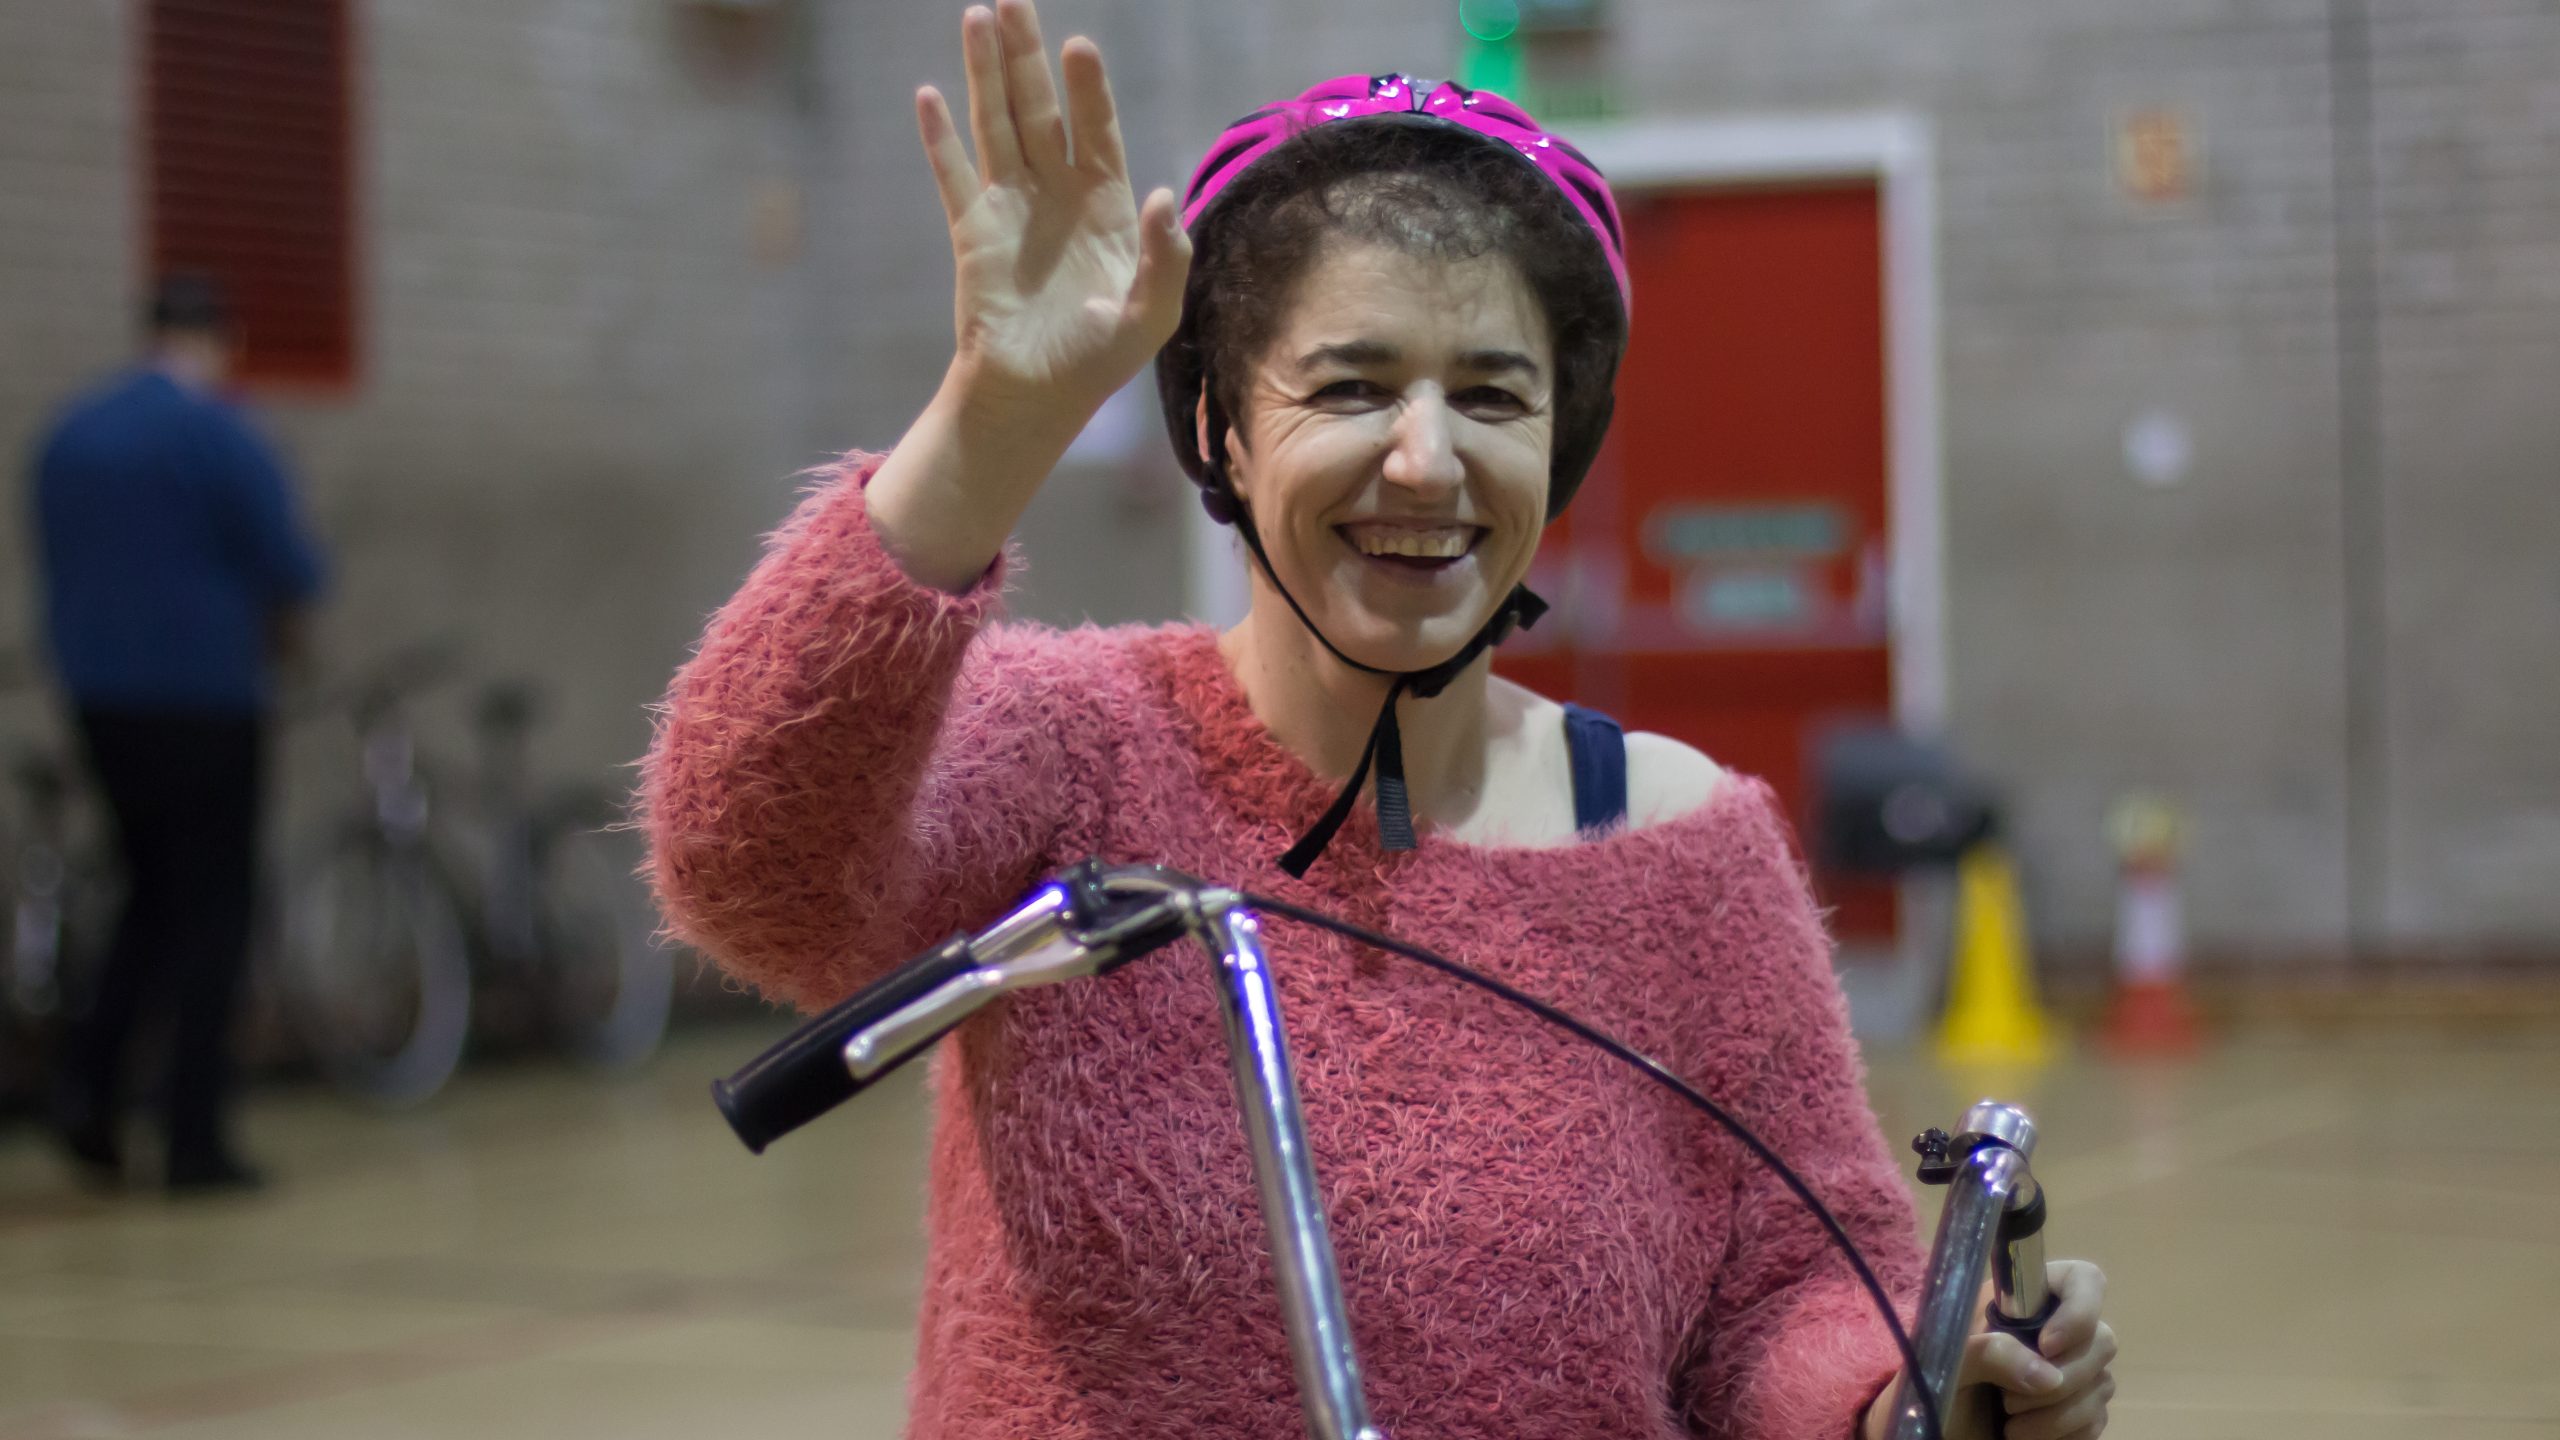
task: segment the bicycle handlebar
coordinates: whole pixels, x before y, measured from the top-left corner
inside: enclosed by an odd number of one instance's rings
[[[1188,877],[1147,867],[1111,869],[1089,860],[1062,872],[1004,918],[974,935],[958,934],[806,1024],[713,1089],[715,1103],[753,1153],[846,1100],[929,1047],[999,995],[1014,989],[1108,972],[1181,936],[1204,888]]]
[[[1933,1127],[1914,1140],[1922,1183],[1948,1187],[1918,1308],[1917,1340],[1918,1374],[1907,1372],[1898,1379],[1888,1440],[1928,1440],[1953,1396],[1951,1389],[1985,1278],[1991,1279],[1993,1295],[1985,1316],[1990,1330],[2011,1335],[2034,1354],[2060,1300],[2047,1286],[2042,1233],[2047,1214],[2044,1193],[2030,1166],[2038,1134],[2031,1118],[2016,1108],[1985,1099],[1967,1111],[1954,1136]]]
[[[849,1037],[859,1035],[978,967],[966,935],[957,935],[795,1030],[790,1036],[727,1078],[713,1082],[712,1093],[722,1115],[749,1150],[759,1154],[773,1141],[834,1108],[924,1049],[959,1022],[957,1017],[863,1075],[856,1075],[844,1052]]]
[[[1554,1007],[1422,949],[1277,899],[1220,888],[1160,867],[1106,867],[1089,860],[1062,872],[1019,907],[977,935],[958,935],[825,1013],[712,1089],[724,1117],[752,1152],[817,1117],[923,1051],[997,996],[1013,989],[1107,972],[1189,933],[1219,958],[1230,1051],[1311,1433],[1318,1440],[1378,1440],[1366,1410],[1273,992],[1255,933],[1256,909],[1311,923],[1418,960],[1518,1004],[1616,1056],[1713,1118],[1783,1179],[1848,1259],[1894,1336],[1905,1365],[1892,1416],[1895,1440],[1937,1437],[1981,1281],[1994,1279],[1992,1323],[2032,1346],[2055,1307],[2043,1284],[2043,1194],[2028,1166],[2035,1128],[2024,1112],[1986,1100],[1968,1112],[1956,1137],[1933,1130],[1919,1139],[1923,1180],[1951,1186],[1924,1288],[1917,1344],[1854,1241],[1790,1166],[1738,1120],[1657,1063]]]

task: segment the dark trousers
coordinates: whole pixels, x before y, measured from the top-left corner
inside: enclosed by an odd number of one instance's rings
[[[62,1079],[68,1102],[111,1128],[124,1112],[133,1036],[148,1010],[165,1017],[170,1038],[162,1106],[171,1156],[182,1159],[227,1153],[225,1118],[235,1081],[231,1045],[251,935],[264,750],[264,717],[239,713],[83,708],[77,716],[91,767],[107,802],[129,891],[111,943],[63,1057]]]

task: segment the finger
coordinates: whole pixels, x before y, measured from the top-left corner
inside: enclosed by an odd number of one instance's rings
[[[2115,1384],[2111,1377],[2102,1377],[2102,1383],[2075,1397],[2067,1404],[2007,1418],[2002,1427],[2003,1440],[2071,1440],[2075,1437],[2093,1436],[2105,1427]]]
[[[2059,1369],[2062,1377],[2060,1384],[2041,1392],[2003,1392],[2003,1404],[2008,1413],[2017,1414],[2049,1408],[2065,1403],[2094,1388],[2108,1379],[2112,1362],[2117,1356],[2117,1346],[2112,1330],[2102,1325],[2090,1345],[2077,1355],[2066,1360],[2047,1361]]]
[[[1090,173],[1111,178],[1126,178],[1125,154],[1113,96],[1100,51],[1091,40],[1080,36],[1071,38],[1060,53],[1075,165]]]
[[[2038,1348],[2046,1357],[2063,1357],[2083,1349],[2097,1330],[2106,1290],[2105,1274],[2095,1265],[2079,1261],[2059,1261],[2048,1265],[2048,1283],[2060,1304],[2042,1332]]]
[[[1023,171],[1023,157],[1011,115],[995,14],[983,6],[972,6],[963,16],[964,51],[969,89],[969,112],[978,165],[987,183],[1006,184]]]
[[[1065,166],[1068,141],[1035,10],[1029,0],[998,0],[998,28],[1005,69],[1008,103],[1024,159],[1034,173],[1046,173]]]
[[[1960,1366],[1958,1386],[1988,1384],[2023,1397],[2049,1397],[2063,1387],[2063,1373],[2059,1368],[2035,1354],[2015,1336],[1981,1331],[1968,1339]]]
[[[930,85],[917,93],[917,115],[919,131],[948,221],[955,224],[974,202],[983,186],[960,138],[944,97]]]
[[[1149,195],[1140,212],[1140,256],[1123,312],[1124,323],[1160,340],[1170,334],[1179,318],[1192,250],[1190,239],[1181,227],[1172,191],[1161,187]]]

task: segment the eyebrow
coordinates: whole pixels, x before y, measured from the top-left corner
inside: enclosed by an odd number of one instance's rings
[[[1298,358],[1297,367],[1303,373],[1331,363],[1355,368],[1396,362],[1401,354],[1394,346],[1374,340],[1357,340],[1317,346]],[[1497,347],[1464,351],[1458,358],[1459,368],[1479,375],[1519,370],[1533,381],[1541,374],[1539,365],[1526,353]]]

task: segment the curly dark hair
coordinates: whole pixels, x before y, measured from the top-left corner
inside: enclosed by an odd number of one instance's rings
[[[1496,254],[1516,267],[1543,311],[1557,363],[1556,414],[1547,515],[1561,514],[1601,446],[1613,408],[1613,384],[1628,332],[1625,309],[1602,244],[1551,180],[1508,146],[1445,123],[1418,116],[1370,118],[1309,128],[1255,162],[1197,223],[1180,327],[1156,358],[1158,388],[1176,455],[1194,481],[1213,488],[1212,457],[1198,453],[1193,408],[1206,387],[1212,413],[1211,444],[1222,445],[1223,417],[1241,419],[1248,369],[1274,337],[1299,284],[1331,240],[1346,239],[1389,246],[1408,254],[1452,261]]]

